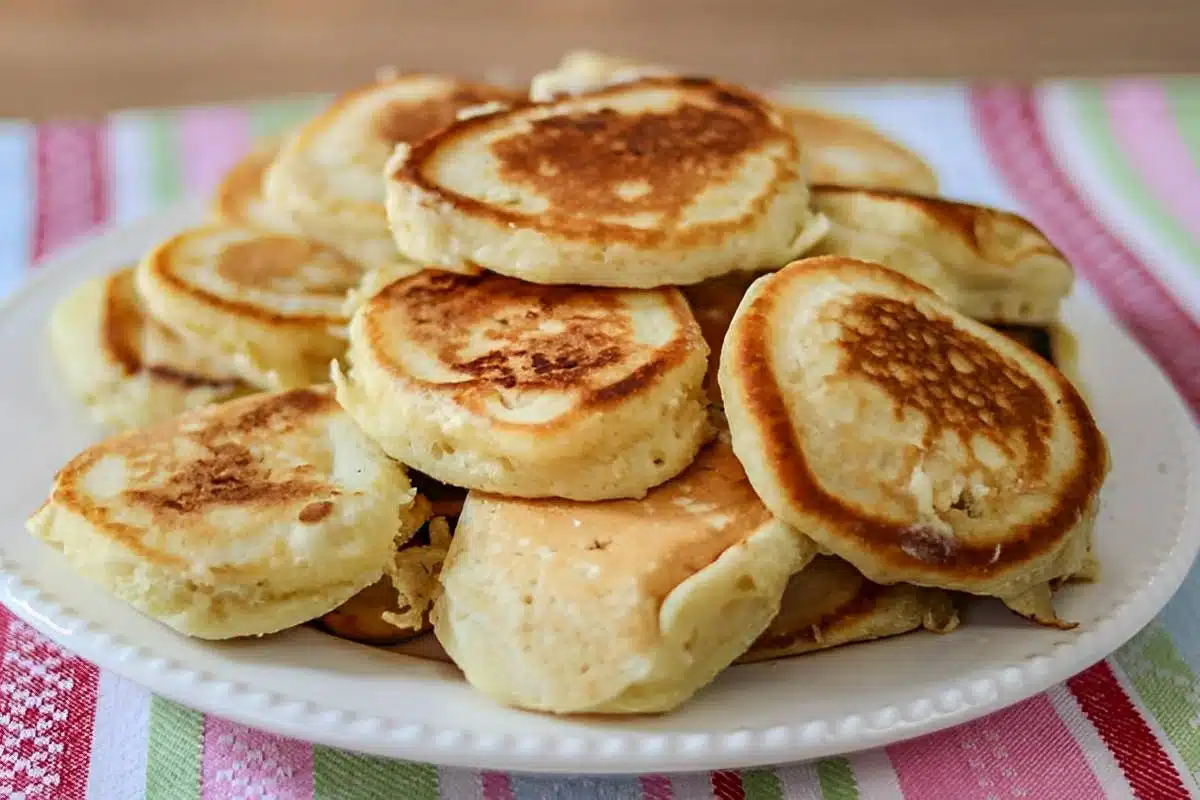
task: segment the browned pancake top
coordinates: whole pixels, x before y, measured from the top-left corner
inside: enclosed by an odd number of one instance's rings
[[[829,256],[796,261],[772,277],[773,283],[757,294],[743,315],[734,357],[742,386],[739,396],[764,436],[763,457],[793,506],[818,519],[861,550],[899,570],[917,566],[963,577],[1000,574],[1058,546],[1096,497],[1107,470],[1107,450],[1094,418],[1076,389],[1056,370],[1049,374],[1061,401],[1054,411],[1073,433],[1077,455],[1060,477],[1053,504],[1037,517],[1003,532],[1001,552],[992,539],[975,542],[939,535],[923,526],[902,524],[874,514],[827,492],[813,473],[769,358],[773,327],[787,310],[778,306],[791,281],[819,280],[825,269],[848,281],[858,277],[891,281],[910,293],[938,302],[931,290],[881,265]],[[951,331],[946,324],[903,303],[896,306],[867,294],[850,307],[843,369],[884,389],[895,400],[898,415],[913,407],[935,425],[969,430],[972,435],[991,431],[998,442],[1028,444],[1023,458],[1032,482],[1045,478],[1035,463],[1044,462],[1046,450],[1040,434],[1047,432],[1052,410],[1044,393],[994,349],[990,352],[967,331]]]
[[[250,511],[296,504],[298,521],[311,525],[328,515],[320,498],[330,496],[331,488],[316,476],[324,465],[314,462],[315,453],[301,463],[268,465],[248,444],[281,439],[313,423],[313,419],[341,412],[329,388],[305,388],[268,395],[257,395],[186,413],[164,423],[114,436],[76,456],[59,474],[53,499],[82,516],[109,536],[152,561],[180,561],[147,544],[147,532],[113,517],[108,503],[88,499],[83,488],[90,472],[104,459],[117,458],[124,464],[127,488],[120,493],[123,516],[148,514],[155,530],[167,534],[182,527],[194,526],[207,535],[218,536],[219,528],[201,522],[205,515],[217,508],[237,508]]]
[[[440,364],[469,379],[449,385],[467,403],[500,389],[559,390],[582,393],[581,402],[594,406],[616,402],[650,384],[664,371],[683,359],[700,336],[681,296],[673,289],[633,290],[537,285],[490,273],[465,275],[428,270],[390,285],[368,302],[364,317],[367,338],[377,359],[395,374],[411,377],[391,351],[398,347],[418,347],[433,355]],[[638,295],[657,295],[666,301],[677,329],[669,341],[652,350],[637,340],[623,299]],[[641,365],[614,381],[614,371],[623,364]]]
[[[876,295],[857,294],[849,305],[839,308],[830,322],[840,324],[841,370],[851,377],[862,377],[884,391],[894,402],[898,419],[906,409],[915,410],[929,420],[922,447],[929,447],[945,430],[958,430],[966,441],[972,436],[984,436],[1009,453],[1014,438],[1022,439],[1027,467],[1034,475],[1043,473],[1046,456],[1045,440],[1051,423],[1051,409],[1044,392],[1025,375],[1018,365],[948,319],[903,302]]]
[[[779,134],[763,125],[761,117],[730,93],[725,104],[710,109],[687,103],[667,112],[646,112],[634,116],[609,109],[555,116],[533,121],[528,131],[502,138],[490,146],[500,165],[500,175],[510,183],[527,186],[549,201],[560,214],[629,214],[641,212],[677,214],[708,186],[729,179],[737,169],[740,156]]]
[[[215,200],[215,204],[218,214],[231,221],[244,224],[252,224],[253,222],[246,210],[249,203],[260,197],[264,175],[274,159],[276,152],[273,148],[254,151],[244,157],[233,166],[225,176],[218,189]]]
[[[475,84],[463,84],[447,95],[419,100],[393,100],[374,116],[374,128],[379,138],[392,145],[416,142],[433,132],[455,121],[457,113],[465,108],[494,101],[511,102],[519,97],[512,92],[501,88]]]
[[[265,236],[232,244],[221,253],[216,266],[217,273],[228,281],[248,288],[288,294],[292,293],[334,296],[341,296],[357,285],[362,273],[358,266],[341,256],[309,239],[287,235]],[[312,258],[325,254],[333,268],[321,270],[303,268]]]
[[[176,333],[145,314],[134,288],[132,268],[125,268],[112,274],[106,282],[101,327],[103,346],[128,377],[145,372],[154,379],[189,388],[203,387],[226,388],[240,385],[241,381],[231,372],[218,368],[195,355]],[[147,338],[155,337],[160,358],[149,358],[146,353]]]

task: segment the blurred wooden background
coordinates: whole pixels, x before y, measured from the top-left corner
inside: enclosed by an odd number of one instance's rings
[[[0,116],[87,115],[122,107],[236,100],[286,92],[339,89],[368,78],[379,65],[455,71],[478,76],[491,67],[521,79],[556,60],[563,50],[582,46],[656,59],[763,85],[785,79],[852,80],[895,78],[1014,78],[1200,72],[1200,0],[561,0],[444,0],[440,2],[377,0],[0,0]]]

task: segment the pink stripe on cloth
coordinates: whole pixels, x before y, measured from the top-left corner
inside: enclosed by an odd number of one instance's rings
[[[54,123],[39,126],[36,135],[35,154],[35,214],[31,257],[33,262],[39,261],[56,248],[61,247],[82,234],[90,232],[108,217],[107,191],[105,181],[105,128],[98,124]]]
[[[201,778],[203,800],[225,800],[231,797],[274,798],[278,800],[310,800],[313,796],[313,775],[312,746],[306,743],[273,735],[208,715],[205,721]]]
[[[1200,237],[1200,166],[1195,163],[1187,146],[1181,137],[1165,93],[1160,84],[1139,80],[1125,80],[1114,83],[1105,93],[1108,116],[1116,138],[1154,195],[1163,203],[1182,226],[1195,236]]]
[[[888,751],[907,800],[986,800],[997,797],[1055,798],[1059,800],[1091,800],[1108,797],[1090,767],[1084,753],[1047,698],[1041,695],[1016,706],[941,733],[893,746]]]
[[[191,193],[207,194],[215,188],[225,173],[250,147],[252,140],[249,127],[248,113],[243,109],[213,107],[183,110],[180,115],[180,141],[182,150],[181,159],[185,185]]]
[[[1073,184],[1055,161],[1046,142],[1030,91],[1021,89],[998,87],[971,90],[971,101],[975,122],[991,159],[1033,221],[1040,226],[1096,290],[1130,332],[1151,353],[1196,415],[1200,419],[1200,324],[1166,290],[1153,270],[1115,237],[1086,206]]]

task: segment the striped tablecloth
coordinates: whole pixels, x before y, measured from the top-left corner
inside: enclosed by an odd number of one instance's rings
[[[276,737],[175,705],[61,650],[0,608],[0,798],[374,798],[654,798],[913,798],[967,800],[990,798],[1185,798],[1197,793],[1200,764],[1200,575],[1196,572],[1162,615],[1112,658],[1055,688],[1008,710],[946,732],[865,754],[769,769],[595,779],[529,777],[381,760]],[[924,154],[940,174],[947,195],[1021,210],[1046,230],[1112,311],[1157,359],[1195,410],[1200,403],[1200,80],[1040,87],[907,87],[795,90],[836,108],[862,113]],[[322,101],[305,99],[251,105],[118,114],[102,122],[0,123],[0,292],[7,292],[54,250],[101,225],[135,219],[189,193],[205,192],[255,137],[280,133]]]

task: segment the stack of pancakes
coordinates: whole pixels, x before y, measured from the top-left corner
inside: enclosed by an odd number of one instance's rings
[[[70,386],[116,434],[71,460],[29,526],[81,571],[139,609],[186,634],[215,639],[271,633],[311,621],[354,640],[387,645],[429,631],[474,687],[509,705],[558,713],[668,711],[730,666],[926,629],[954,630],[964,595],[992,596],[1039,624],[1070,627],[1055,614],[1051,593],[1068,580],[1094,576],[1090,535],[1109,456],[1076,382],[1064,377],[1058,311],[1074,280],[1071,267],[1036,228],[1016,215],[935,197],[936,176],[916,155],[858,120],[775,104],[740,86],[610,57],[575,52],[521,92],[432,75],[383,76],[233,169],[217,194],[212,222],[163,242],[135,266],[81,287],[55,314],[51,334]]]

